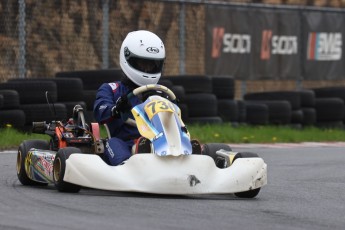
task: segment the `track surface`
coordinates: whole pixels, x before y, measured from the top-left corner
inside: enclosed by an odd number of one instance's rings
[[[256,199],[240,199],[233,196],[164,196],[129,193],[122,193],[85,189],[78,194],[63,194],[56,191],[53,186],[41,187],[30,187],[22,186],[17,179],[15,169],[16,153],[0,153],[0,229],[18,230],[25,229],[126,229],[134,230],[157,229],[262,229],[314,229],[345,229],[345,151],[344,147],[278,148],[262,148],[258,150],[242,148],[238,146],[234,151],[255,151],[268,163],[268,185],[264,187]]]

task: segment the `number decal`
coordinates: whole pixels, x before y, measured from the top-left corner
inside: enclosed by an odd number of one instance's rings
[[[170,101],[164,100],[154,100],[145,105],[144,109],[147,114],[150,120],[152,117],[158,113],[163,112],[174,112],[174,108]]]

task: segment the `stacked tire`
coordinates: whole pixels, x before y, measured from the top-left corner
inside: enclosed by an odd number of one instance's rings
[[[87,109],[85,113],[86,119],[90,121],[94,121],[93,114],[93,107],[97,92],[98,88],[103,84],[121,80],[123,76],[122,69],[113,68],[115,69],[92,70],[82,70],[78,71],[60,72],[56,73],[55,78],[77,78],[81,80],[83,85],[83,100],[85,103]]]
[[[3,126],[9,125],[17,129],[23,130],[26,119],[24,111],[20,109],[20,106],[19,95],[17,91],[8,89],[9,90],[3,89],[1,90],[0,91],[0,127],[5,127]]]
[[[314,91],[306,89],[302,89],[304,90],[297,91],[300,93],[301,105],[301,109],[303,114],[302,125],[303,127],[314,126],[316,122],[317,116],[315,106],[315,95]]]
[[[323,128],[343,128],[345,119],[345,108],[344,104],[345,98],[345,87],[323,87],[321,88],[317,88],[313,89],[316,97],[315,102],[315,106],[317,117],[316,126]]]
[[[20,79],[16,78],[18,79],[10,79],[9,82],[22,82],[24,83],[28,81],[47,81],[54,82],[56,85],[57,97],[57,102],[65,105],[67,114],[67,118],[68,118],[72,117],[73,111],[74,106],[78,104],[82,106],[85,112],[87,108],[86,103],[82,100],[84,99],[83,90],[83,84],[80,78],[48,78],[40,79],[36,78],[24,79]]]
[[[300,94],[295,91],[272,91],[270,92],[265,92],[247,93],[244,97],[248,104],[263,104],[268,107],[269,119],[269,124],[280,125],[287,125],[292,123],[296,125],[300,125],[303,119],[302,115],[300,98]]]
[[[218,114],[222,119],[223,121],[230,122],[236,125],[240,121],[244,121],[245,114],[244,109],[240,110],[239,107],[240,106],[238,101],[234,100],[235,94],[235,82],[232,76],[212,76],[212,92],[217,98]]]
[[[185,91],[185,102],[188,108],[188,112],[189,116],[186,122],[193,123],[221,123],[222,121],[221,117],[218,116],[218,104],[216,95],[213,94],[212,82],[212,78],[208,76],[202,75],[180,75],[176,76],[166,76],[162,79],[167,79],[171,81],[175,85],[179,85],[183,87]]]
[[[25,118],[24,129],[28,129],[32,127],[32,122],[37,121],[42,121],[61,120],[66,119],[67,115],[66,106],[61,103],[57,103],[57,88],[56,83],[51,81],[31,80],[21,80],[19,81],[11,81],[4,83],[0,84],[0,90],[14,90],[18,92],[19,98],[19,109],[25,113]],[[54,105],[46,103],[48,98],[49,103],[54,103]]]

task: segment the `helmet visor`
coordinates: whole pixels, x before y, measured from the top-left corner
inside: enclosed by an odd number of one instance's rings
[[[138,70],[142,72],[147,73],[154,74],[162,72],[163,65],[164,61],[164,59],[148,59],[132,56],[131,56],[127,58],[127,63],[128,61],[129,65]]]

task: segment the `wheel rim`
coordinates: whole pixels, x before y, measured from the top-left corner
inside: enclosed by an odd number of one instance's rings
[[[22,168],[21,164],[22,160],[22,156],[21,151],[18,151],[17,158],[16,166],[17,174],[19,174],[21,170],[21,166]]]
[[[61,164],[61,160],[58,158],[57,158],[54,163],[53,169],[54,173],[53,176],[54,174],[54,179],[55,181],[59,181],[60,180]]]

